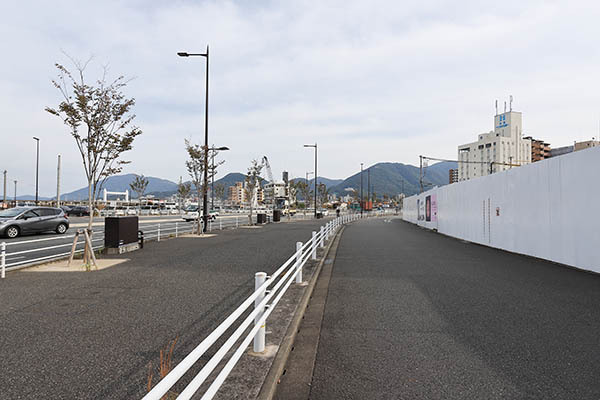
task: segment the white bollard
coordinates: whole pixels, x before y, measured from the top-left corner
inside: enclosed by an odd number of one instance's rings
[[[317,248],[316,237],[317,233],[314,231],[312,231],[312,241],[311,245],[312,251],[311,258],[312,260],[316,260],[316,246]]]
[[[219,219],[219,230],[220,230],[224,229],[222,227],[222,219]]]
[[[158,232],[157,241],[160,242],[160,234],[161,232],[160,227],[160,223],[158,223]]]
[[[7,243],[3,242],[0,245],[0,262],[1,274],[1,278],[4,279],[5,278],[6,260],[6,244]]]
[[[302,283],[302,278],[301,259],[302,253],[301,251],[303,244],[302,242],[297,242],[296,247],[296,268],[298,272],[296,276],[296,283]]]
[[[178,235],[178,222],[176,222],[175,225],[175,236],[177,239]]]
[[[260,353],[264,352],[265,348],[265,329],[266,321],[260,328],[255,335],[254,340],[253,351],[256,353]],[[264,272],[257,272],[255,275],[255,291],[259,289],[263,285],[266,280],[267,274]],[[255,300],[255,308],[258,308],[265,296],[265,289],[260,294]],[[255,324],[258,324],[260,319],[264,312],[264,307],[261,307],[260,311],[255,317]]]
[[[238,216],[236,216],[236,228],[240,227],[239,226],[238,221]]]
[[[320,228],[320,237],[319,246],[320,248],[324,248],[324,228],[322,225]]]

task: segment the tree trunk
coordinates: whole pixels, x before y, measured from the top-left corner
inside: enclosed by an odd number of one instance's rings
[[[88,180],[88,211],[89,211],[87,232],[91,239],[92,236],[93,214],[94,213],[93,206],[93,193],[92,195],[93,177]],[[84,244],[84,254],[83,258],[86,265],[90,263],[91,256],[89,253],[88,246]]]

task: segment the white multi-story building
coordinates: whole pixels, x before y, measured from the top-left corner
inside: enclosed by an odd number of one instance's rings
[[[505,170],[515,166],[531,163],[532,146],[531,139],[524,139],[522,131],[522,114],[513,110],[494,116],[494,130],[478,135],[478,141],[460,146],[458,148],[458,180],[463,181]]]

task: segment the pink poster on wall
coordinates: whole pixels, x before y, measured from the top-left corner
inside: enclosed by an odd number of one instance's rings
[[[432,194],[431,197],[431,221],[433,222],[437,222],[438,207],[437,202],[437,198],[436,194]]]

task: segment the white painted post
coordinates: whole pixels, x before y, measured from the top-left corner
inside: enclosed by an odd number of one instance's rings
[[[296,247],[296,269],[300,271],[296,274],[296,281],[295,281],[297,284],[302,283],[302,278],[301,259],[302,253],[301,251],[303,244],[302,242],[297,242]]]
[[[236,216],[236,228],[240,227],[239,226],[238,221],[238,216]]]
[[[160,242],[160,234],[161,232],[160,227],[160,223],[158,223],[158,232],[157,241]]]
[[[324,248],[324,228],[322,225],[320,228],[320,236],[319,247]]]
[[[317,233],[314,231],[312,231],[312,240],[311,245],[312,251],[311,258],[312,260],[316,260],[316,249],[317,245],[316,238]]]
[[[219,230],[220,230],[224,229],[222,227],[222,219],[219,219]]]
[[[257,332],[254,338],[254,342],[253,349],[255,353],[260,353],[264,352],[265,348],[265,331],[266,320],[264,325],[263,324]],[[267,274],[264,272],[257,272],[255,275],[255,291],[259,289],[263,285],[266,280]],[[258,308],[265,296],[265,289],[260,294],[255,300],[255,308]],[[264,306],[261,310],[255,317],[255,324],[258,324],[261,317],[264,312]]]
[[[178,222],[176,222],[175,225],[175,236],[177,239],[178,235]]]
[[[7,243],[3,242],[0,245],[0,260],[1,276],[0,276],[3,280],[5,278],[6,260],[6,244]]]
[[[328,222],[325,227],[325,240],[329,240],[330,228],[330,223]]]

